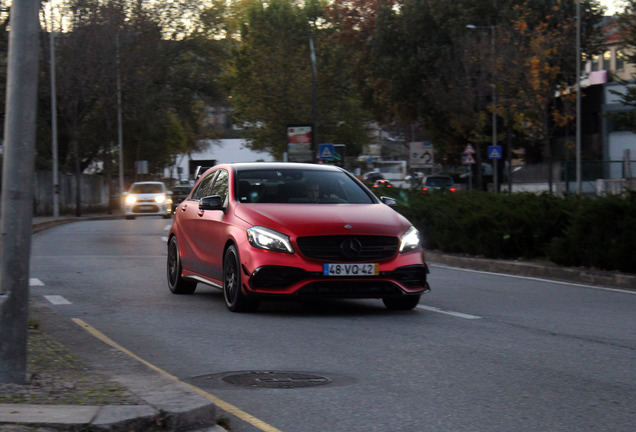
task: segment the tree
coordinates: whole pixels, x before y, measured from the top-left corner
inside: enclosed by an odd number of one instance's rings
[[[318,136],[320,141],[346,144],[348,154],[357,154],[365,138],[363,124],[367,117],[360,106],[359,98],[351,77],[352,69],[345,51],[330,39],[333,30],[319,26],[320,17],[314,14],[321,9],[314,3],[308,2],[309,9],[303,9],[289,0],[274,0],[267,3],[255,0],[248,5],[243,15],[236,14],[232,17],[243,16],[240,39],[236,41],[236,48],[226,77],[235,110],[235,120],[246,127],[252,148],[269,150],[275,157],[281,158],[286,149],[286,125],[312,123],[312,67],[309,41],[312,34],[315,42],[318,69],[316,102],[318,113]]]
[[[447,1],[403,0],[394,2],[378,1],[373,28],[348,25],[355,37],[351,37],[352,43],[363,46],[362,52],[369,53],[363,64],[367,67],[362,84],[368,91],[365,101],[377,116],[387,122],[401,122],[435,143],[436,150],[457,160],[467,141],[490,141],[492,111],[496,108],[496,121],[507,125],[503,130],[512,139],[512,130],[517,130],[516,141],[541,142],[546,156],[550,159],[550,148],[546,144],[553,136],[554,126],[565,125],[573,116],[554,109],[554,93],[575,83],[575,2],[570,0]],[[594,48],[594,33],[590,31],[600,16],[599,2],[583,0],[585,29],[583,47],[589,54]],[[341,14],[343,26],[355,20],[354,10],[349,15]],[[496,55],[492,56],[490,31],[495,31]],[[494,104],[492,88],[495,84],[501,100]],[[466,30],[468,23],[484,29],[480,32]]]
[[[629,0],[626,5],[623,13],[619,14],[618,23],[621,36],[624,44],[623,51],[624,59],[626,63],[636,64],[636,0]],[[636,133],[636,87],[627,82],[623,82],[626,86],[626,91],[621,96],[622,103],[631,109],[624,111],[607,114],[609,119],[616,122],[619,126],[625,129]],[[636,74],[632,77],[636,79]]]
[[[576,117],[574,100],[576,96],[571,88],[577,79],[575,67],[576,59],[576,12],[575,5],[568,1],[556,1],[547,5],[530,0],[521,4],[515,8],[516,16],[512,22],[513,26],[509,41],[520,54],[521,79],[506,83],[509,95],[510,89],[515,88],[511,97],[512,105],[521,112],[516,127],[523,131],[532,144],[527,149],[537,149],[536,154],[550,165],[554,159],[553,141],[556,130],[564,128],[573,123]],[[588,30],[592,28],[599,22],[601,12],[596,2],[584,2],[582,9],[585,14],[583,22]],[[596,48],[598,32],[588,31],[584,47],[590,52]],[[552,191],[552,168],[548,172],[548,180]]]
[[[209,135],[202,122],[206,104],[225,99],[217,80],[225,53],[222,41],[201,37],[194,26],[187,35],[177,21],[193,12],[193,7],[183,11],[181,18],[173,11],[174,3],[168,8],[143,8],[139,2],[125,1],[71,0],[64,11],[71,30],[57,37],[56,58],[58,83],[59,153],[63,169],[82,172],[86,167],[115,162],[114,145],[117,141],[117,77],[121,83],[125,167],[130,174],[135,160],[147,160],[152,173],[160,173],[166,165],[170,165],[174,154],[191,151],[197,148],[199,139]],[[50,118],[49,87],[44,85],[40,98],[42,107],[39,160],[43,166],[50,163],[49,124]],[[179,40],[166,40],[176,34],[167,28],[181,28]],[[48,83],[48,77],[41,82]]]

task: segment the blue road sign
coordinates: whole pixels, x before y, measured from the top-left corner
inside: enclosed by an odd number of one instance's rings
[[[498,145],[494,146],[489,146],[488,149],[488,158],[491,159],[501,159],[502,157],[502,147]]]
[[[332,144],[320,144],[319,147],[319,158],[322,159],[329,160],[334,158],[335,156],[334,145]]]

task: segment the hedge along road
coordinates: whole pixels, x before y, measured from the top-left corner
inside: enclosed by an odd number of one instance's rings
[[[241,410],[229,416],[234,431],[280,430],[285,432],[344,431],[572,431],[621,431],[634,429],[636,379],[633,373],[636,356],[635,294],[623,291],[433,266],[430,281],[434,292],[424,296],[418,309],[400,313],[387,311],[379,300],[264,303],[256,314],[233,314],[226,310],[221,292],[201,285],[193,296],[172,296],[165,282],[166,221],[159,218],[134,219],[78,222],[53,228],[34,235],[30,275],[43,283],[30,289],[33,301],[47,302],[44,296],[59,296],[67,301],[51,306],[68,319],[79,318],[127,350],[163,370]],[[245,422],[241,412],[262,422]]]

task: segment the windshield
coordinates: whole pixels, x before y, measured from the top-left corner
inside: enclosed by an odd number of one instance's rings
[[[344,203],[367,204],[375,202],[371,195],[355,181],[344,172],[295,169],[257,169],[259,170],[238,171],[238,182],[237,201],[244,203]]]
[[[452,178],[448,177],[428,177],[426,181],[426,185],[435,187],[436,186],[452,186],[453,182]]]
[[[161,184],[153,183],[147,183],[143,184],[133,184],[130,192],[133,193],[140,194],[159,193],[163,193],[163,188]]]

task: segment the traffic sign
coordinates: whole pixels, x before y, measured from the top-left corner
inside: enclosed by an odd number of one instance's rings
[[[502,147],[498,145],[494,145],[496,146],[489,146],[488,149],[488,158],[491,159],[501,159],[502,157]]]
[[[466,154],[466,153],[462,155],[462,165],[469,165],[474,164],[476,163],[474,158],[473,158],[472,154]]]
[[[320,144],[319,147],[319,158],[322,159],[329,160],[334,158],[335,153],[333,144]]]
[[[410,142],[410,158],[409,165],[413,168],[432,168],[434,164],[434,148],[431,142]]]
[[[475,154],[476,152],[473,146],[469,143],[466,147],[464,151],[465,154]]]

